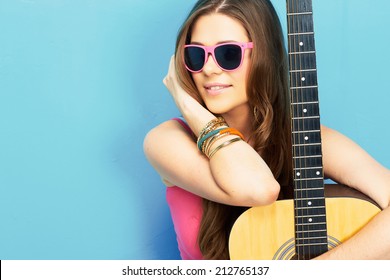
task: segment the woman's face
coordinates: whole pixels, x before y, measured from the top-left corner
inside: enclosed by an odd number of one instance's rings
[[[218,66],[210,55],[201,72],[192,74],[193,79],[200,94],[208,109],[214,114],[241,113],[248,110],[247,95],[246,91],[247,75],[250,64],[250,49],[246,49],[241,67],[233,71],[224,71]],[[215,13],[208,15],[202,16],[195,22],[191,36],[191,44],[197,44],[205,46],[213,46],[217,44],[228,42],[250,42],[246,31],[240,22],[232,18],[221,14]]]

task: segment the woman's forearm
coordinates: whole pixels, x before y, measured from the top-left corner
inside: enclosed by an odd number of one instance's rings
[[[330,259],[335,260],[361,260],[390,259],[390,208],[388,207],[379,213],[361,230],[355,235],[340,245],[315,259],[322,260]]]

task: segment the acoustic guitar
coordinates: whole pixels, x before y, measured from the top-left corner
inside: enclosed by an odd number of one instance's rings
[[[270,260],[275,259],[286,260],[295,259],[302,260],[311,259],[326,252],[348,239],[358,231],[380,211],[379,207],[365,197],[353,197],[349,195],[341,195],[344,197],[331,197],[327,194],[339,189],[343,186],[329,185],[325,189],[322,157],[316,59],[314,33],[312,0],[287,0],[287,19],[288,41],[289,75],[291,103],[294,186],[294,198],[290,200],[279,200],[269,206],[253,207],[243,213],[236,221],[232,228],[229,240],[229,250],[231,259],[263,259]],[[349,188],[345,187],[346,191],[350,193],[359,193]]]

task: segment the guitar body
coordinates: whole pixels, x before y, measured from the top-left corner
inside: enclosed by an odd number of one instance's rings
[[[229,242],[230,259],[243,260],[253,259],[274,260],[286,260],[293,259],[295,255],[294,200],[280,200],[268,206],[254,207],[244,212],[236,221],[232,229]],[[325,198],[327,217],[328,248],[331,249],[348,239],[358,231],[374,217],[380,210],[377,206],[365,200],[354,198],[337,197],[339,198]]]

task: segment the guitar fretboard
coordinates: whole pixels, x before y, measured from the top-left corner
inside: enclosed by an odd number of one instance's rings
[[[290,91],[291,99],[294,177],[295,236],[296,254],[297,259],[310,259],[328,251],[324,187],[324,178],[322,164],[322,156],[318,91],[316,57],[314,34],[312,0],[287,0],[288,47]]]

